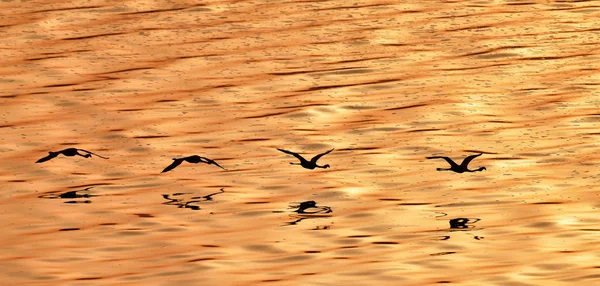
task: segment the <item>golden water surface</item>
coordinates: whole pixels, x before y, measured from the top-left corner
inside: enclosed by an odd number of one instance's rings
[[[600,3],[596,1],[266,1],[0,1],[0,285],[432,285],[442,283],[465,285],[592,285],[600,283],[600,155],[600,68]],[[485,165],[486,171],[470,173],[436,172],[449,165],[442,159],[426,160],[426,156],[449,156],[458,161],[473,153],[484,153],[470,163],[473,169]],[[318,161],[332,168],[309,170],[288,164],[297,160],[275,148],[296,151],[308,157],[336,148]],[[37,159],[70,146],[91,151],[111,159],[60,156],[36,165]],[[176,158],[195,154],[214,159],[227,170],[211,165],[186,163],[167,173],[160,172]],[[316,201],[315,214],[294,213],[304,201]],[[450,220],[467,222],[451,229]]]

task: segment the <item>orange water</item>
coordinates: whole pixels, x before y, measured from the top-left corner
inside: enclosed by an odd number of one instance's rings
[[[600,134],[599,5],[592,1],[447,1],[398,3],[394,1],[78,1],[6,1],[0,4],[0,228],[0,282],[9,285],[431,285],[445,282],[462,285],[591,285],[600,283],[598,141]],[[427,156],[449,156],[458,161],[475,152],[485,153],[470,164],[473,169],[486,165],[487,171],[472,173],[435,172],[448,164],[442,160],[425,160]],[[336,148],[318,161],[332,168],[308,170],[288,164],[296,159],[275,149],[293,150],[308,157]],[[33,162],[51,152],[70,147],[82,148],[110,158],[59,157],[39,165]],[[174,158],[196,154],[214,159],[228,170],[202,164],[183,164],[171,172],[160,173]],[[331,213],[297,214],[293,207],[310,200]],[[450,229],[450,219],[469,218],[466,228]],[[71,190],[80,197],[59,198]]]

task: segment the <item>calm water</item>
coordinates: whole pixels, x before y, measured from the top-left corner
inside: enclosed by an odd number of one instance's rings
[[[599,154],[600,90],[599,7],[596,2],[448,1],[427,2],[361,1],[235,1],[173,2],[157,1],[17,2],[0,3],[0,219],[0,282],[13,285],[424,285],[447,283],[466,285],[591,285],[600,283]],[[484,153],[469,165],[488,169],[478,173],[435,172],[448,164],[426,156],[449,156],[457,160],[478,152]],[[309,170],[288,164],[297,160],[275,148],[291,150],[309,157],[336,148],[318,161],[332,168]],[[70,147],[87,149],[111,159],[60,156],[38,165],[33,162],[51,152]],[[211,165],[185,163],[168,173],[159,173],[176,158],[195,154],[214,159],[227,170]]]

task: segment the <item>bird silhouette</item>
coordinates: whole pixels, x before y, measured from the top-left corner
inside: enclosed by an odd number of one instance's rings
[[[45,162],[54,158],[61,154],[65,156],[81,156],[87,158],[93,157],[92,156],[92,154],[98,157],[105,159],[109,159],[109,158],[101,156],[92,152],[86,150],[74,148],[68,148],[63,150],[54,152],[50,151],[49,150],[49,155],[38,160],[36,163],[40,163]],[[78,152],[81,151],[86,153],[88,154],[82,154]]]
[[[446,169],[442,168],[437,168],[437,171],[453,171],[458,173],[469,172],[475,172],[485,170],[487,169],[485,167],[481,167],[477,169],[473,170],[469,170],[467,167],[470,162],[475,158],[482,155],[482,153],[479,154],[473,155],[471,155],[466,157],[460,165],[456,164],[453,160],[448,157],[443,156],[439,156],[425,157],[428,159],[444,159],[450,164],[451,168]]]
[[[167,172],[175,168],[181,164],[184,161],[191,163],[197,164],[198,163],[205,163],[209,165],[213,164],[225,170],[225,169],[216,162],[213,160],[203,157],[196,155],[192,155],[194,156],[190,156],[181,158],[173,158],[174,162],[170,165],[165,168],[161,173]]]
[[[326,164],[322,166],[317,165],[317,161],[323,156],[329,153],[335,149],[332,149],[326,152],[319,154],[315,156],[309,161],[308,161],[300,155],[297,153],[278,148],[276,149],[287,154],[293,155],[295,157],[300,160],[300,163],[295,163],[291,162],[290,164],[295,165],[300,165],[305,168],[307,169],[324,168],[330,168],[329,164]]]

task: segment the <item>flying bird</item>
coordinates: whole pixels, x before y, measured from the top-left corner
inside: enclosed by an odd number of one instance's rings
[[[49,151],[49,155],[38,160],[36,163],[40,163],[45,162],[54,158],[61,154],[65,156],[81,156],[87,158],[93,157],[92,156],[92,154],[98,157],[105,159],[109,159],[109,158],[101,156],[92,152],[86,150],[74,148],[68,148],[63,150],[55,152]],[[84,152],[87,154],[82,154],[78,152],[80,151]]]
[[[205,163],[209,165],[213,164],[225,170],[225,169],[216,162],[213,160],[203,157],[196,155],[192,155],[194,156],[190,156],[181,158],[173,158],[174,162],[170,165],[165,168],[161,173],[167,172],[175,168],[181,164],[184,161],[195,164],[200,163]]]
[[[457,173],[470,172],[475,172],[485,170],[487,169],[485,167],[481,167],[477,169],[473,170],[469,170],[467,167],[470,162],[475,158],[482,155],[482,153],[479,154],[473,155],[471,155],[466,157],[460,165],[456,164],[453,160],[448,157],[443,156],[439,156],[425,157],[428,159],[444,159],[450,164],[451,168],[446,169],[442,168],[437,168],[437,171],[453,171]]]
[[[317,168],[330,168],[329,164],[326,164],[322,166],[317,165],[317,161],[323,156],[329,153],[335,149],[332,149],[326,152],[319,154],[315,156],[309,161],[308,161],[300,155],[297,153],[278,148],[276,149],[287,154],[293,155],[295,157],[300,160],[300,163],[294,163],[292,162],[289,164],[294,165],[300,165],[305,168],[311,170]]]

